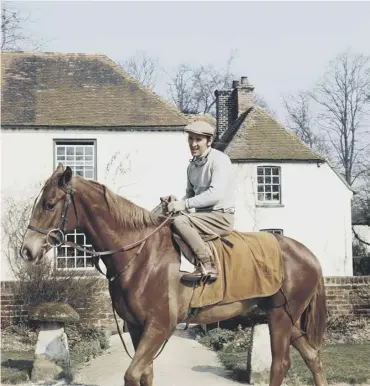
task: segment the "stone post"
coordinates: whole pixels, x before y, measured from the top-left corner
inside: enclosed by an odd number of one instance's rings
[[[37,322],[39,326],[39,331],[38,338],[35,350],[35,357],[31,377],[31,382],[51,382],[57,380],[66,379],[69,383],[72,379],[72,372],[70,362],[69,351],[67,337],[64,331],[65,324],[69,322],[75,322],[79,320],[79,315],[70,305],[60,302],[50,303],[46,302],[38,305],[30,310],[29,315],[30,320]]]

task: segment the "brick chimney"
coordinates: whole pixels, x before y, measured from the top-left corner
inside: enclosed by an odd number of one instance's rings
[[[247,77],[243,76],[240,81],[234,80],[231,89],[219,90],[215,90],[216,100],[216,108],[217,130],[217,137],[219,140],[229,127],[246,111],[253,106],[253,95],[254,87],[249,82]]]

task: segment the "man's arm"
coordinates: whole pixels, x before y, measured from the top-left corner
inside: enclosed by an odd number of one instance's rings
[[[189,178],[189,166],[187,169],[187,184],[186,191],[185,195],[182,200],[184,201],[189,198],[193,197],[195,194],[194,190]]]

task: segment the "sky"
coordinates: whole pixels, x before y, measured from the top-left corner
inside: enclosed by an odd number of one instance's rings
[[[156,2],[128,1],[15,1],[13,6],[30,19],[23,27],[37,39],[45,40],[42,50],[51,52],[96,53],[104,54],[117,62],[122,62],[141,51],[158,60],[159,67],[172,75],[181,63],[193,65],[212,65],[217,68],[224,68],[232,51],[237,52],[231,69],[236,77],[247,76],[258,94],[262,96],[276,113],[279,120],[284,124],[286,115],[281,96],[312,88],[324,73],[329,61],[347,49],[370,56],[369,38],[370,34],[370,2],[296,1],[279,2],[251,1],[238,2],[188,1],[184,2],[170,1]],[[165,74],[161,72],[154,90],[164,97],[168,88]]]

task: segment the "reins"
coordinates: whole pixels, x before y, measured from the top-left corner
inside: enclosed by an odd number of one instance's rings
[[[32,230],[46,235],[46,242],[45,246],[56,247],[63,245],[71,247],[79,251],[90,254],[92,257],[95,268],[111,282],[122,275],[130,266],[137,256],[139,256],[147,240],[168,223],[172,219],[171,212],[169,216],[165,216],[165,220],[151,232],[146,236],[135,242],[119,248],[105,251],[97,251],[86,248],[76,243],[65,240],[65,236],[67,224],[67,219],[71,201],[73,205],[78,227],[79,223],[79,219],[74,199],[74,193],[72,190],[71,180],[67,185],[66,197],[63,209],[59,223],[57,227],[52,229],[48,230],[32,225],[28,225],[28,228]],[[133,257],[129,261],[121,270],[111,277],[103,273],[98,263],[101,256],[106,256],[133,249],[138,246],[140,246]],[[112,309],[119,335],[124,348],[128,356],[133,359],[128,350],[121,333],[116,316],[116,312],[113,301],[113,296],[112,299]],[[162,347],[154,359],[155,359],[161,354],[172,334],[165,340]],[[58,241],[55,246],[48,241],[50,237]],[[32,212],[35,207],[37,199],[46,186],[44,186],[35,200]]]

